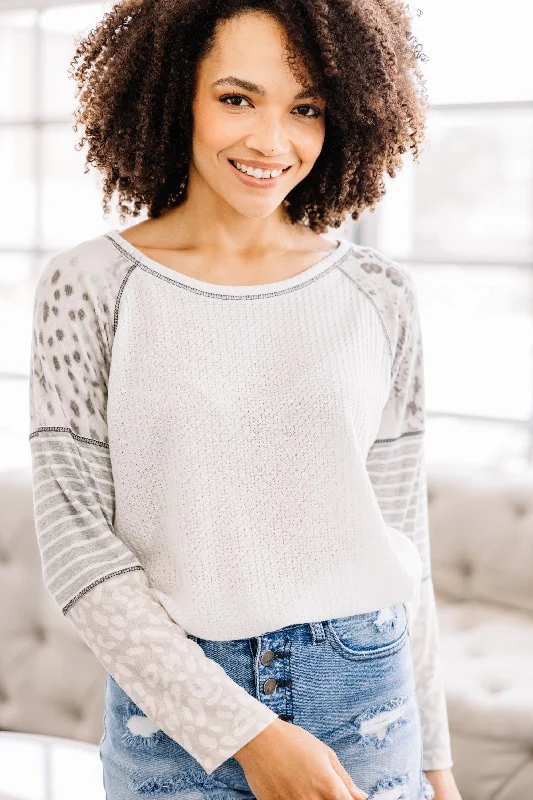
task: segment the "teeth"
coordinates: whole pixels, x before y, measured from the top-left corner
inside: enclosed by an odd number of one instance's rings
[[[241,171],[246,174],[250,175],[257,178],[264,178],[277,177],[282,173],[283,169],[273,170],[262,170],[258,168],[254,168],[250,166],[246,167],[246,166],[237,161],[234,161],[235,166]]]

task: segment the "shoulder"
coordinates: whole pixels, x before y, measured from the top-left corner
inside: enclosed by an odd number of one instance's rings
[[[385,298],[392,302],[396,298],[400,298],[407,294],[415,293],[414,277],[407,267],[394,260],[375,248],[351,243],[351,249],[349,257],[344,263],[345,269],[352,279],[368,291],[372,297]]]
[[[70,247],[58,251],[51,256],[45,264],[39,276],[39,284],[43,286],[61,283],[68,281],[103,287],[123,278],[128,266],[132,267],[116,249],[106,235],[106,233],[92,238],[84,240]]]
[[[38,277],[34,294],[34,313],[46,322],[48,318],[70,316],[71,320],[78,319],[83,320],[88,313],[92,318],[111,318],[122,285],[127,278],[132,266],[113,246],[106,236],[102,234],[56,252],[45,263]]]
[[[351,243],[351,250],[349,256],[340,266],[356,290],[361,291],[374,306],[382,320],[390,340],[392,352],[395,352],[398,341],[404,335],[407,326],[417,310],[417,296],[414,276],[406,266],[394,260],[375,248]]]

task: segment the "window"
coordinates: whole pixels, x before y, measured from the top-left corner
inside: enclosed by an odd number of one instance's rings
[[[394,180],[385,175],[387,193],[373,215],[366,211],[358,223],[349,222],[337,233],[377,248],[406,266],[415,276],[423,324],[427,407],[427,461],[523,471],[533,462],[533,86],[529,45],[533,8],[523,0],[507,0],[504,13],[488,0],[418,0],[412,26],[429,60],[421,63],[431,104],[425,146],[416,165],[409,154]],[[90,28],[113,3],[58,0],[0,0],[0,154],[4,190],[0,199],[0,303],[1,469],[28,464],[28,375],[30,354],[32,299],[36,279],[45,261],[55,252],[120,224],[116,214],[103,218],[98,173],[84,174],[84,154],[73,148],[80,135],[72,130],[75,84],[66,74],[77,36]]]
[[[533,458],[533,96],[532,68],[528,38],[533,20],[533,7],[522,0],[509,0],[503,16],[492,3],[454,0],[418,0],[421,7],[417,35],[429,59],[423,69],[430,101],[425,147],[417,165],[409,158],[394,180],[385,175],[386,194],[373,215],[364,215],[359,226],[360,238],[406,266],[416,279],[423,328],[427,412],[427,461],[438,464],[520,472],[531,469]]]
[[[0,469],[29,464],[28,374],[30,362],[32,301],[36,278],[45,262],[54,252],[119,225],[118,214],[103,218],[99,193],[100,179],[94,172],[85,175],[83,154],[73,148],[80,134],[73,131],[72,111],[75,104],[75,83],[66,73],[75,48],[74,36],[87,30],[101,17],[109,3],[30,3],[0,3],[0,155],[3,183],[0,199],[0,329],[3,344],[0,350],[1,417],[0,422]]]

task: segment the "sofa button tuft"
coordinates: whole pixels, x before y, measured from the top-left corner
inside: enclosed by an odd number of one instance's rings
[[[37,626],[36,626],[34,630],[34,634],[35,638],[37,641],[42,643],[46,641],[47,637],[46,631],[43,626],[39,625]]]
[[[518,516],[524,516],[527,510],[526,504],[522,503],[516,503],[514,507],[515,515]]]

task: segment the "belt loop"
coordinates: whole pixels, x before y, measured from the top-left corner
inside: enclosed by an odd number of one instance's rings
[[[324,625],[322,621],[316,622],[308,622],[309,625],[314,645],[315,644],[322,642],[326,640]]]

